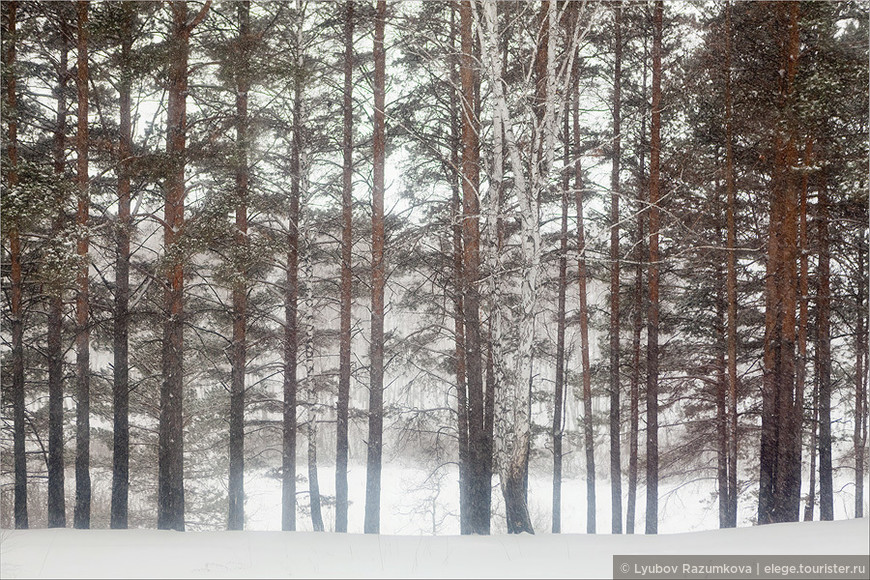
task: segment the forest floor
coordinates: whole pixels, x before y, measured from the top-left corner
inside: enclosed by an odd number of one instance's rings
[[[560,534],[472,536],[403,536],[294,532],[179,532],[148,530],[76,530],[70,529],[0,530],[0,576],[4,578],[291,578],[390,578],[394,577],[495,578],[549,577],[607,578],[613,575],[613,556],[629,554],[777,554],[867,555],[870,550],[870,518],[850,520],[785,524],[651,536]]]

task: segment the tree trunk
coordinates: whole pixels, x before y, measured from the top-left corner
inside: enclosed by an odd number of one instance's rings
[[[780,128],[774,138],[774,165],[772,182],[765,304],[765,329],[760,483],[758,520],[759,524],[792,521],[799,519],[800,462],[795,455],[795,438],[800,437],[800,424],[796,419],[795,398],[795,367],[797,288],[797,222],[798,200],[797,186],[793,168],[798,161],[793,135]],[[787,121],[799,51],[798,3],[779,4],[778,19],[784,32],[782,70],[779,105],[783,121]]]
[[[810,449],[809,486],[804,513],[804,521],[812,521],[814,518],[814,512],[816,497],[816,474],[817,465],[816,461],[818,444],[817,437],[818,415],[818,374],[819,362],[818,349],[814,349],[814,365],[815,371],[813,382],[812,401],[813,415],[811,425]],[[817,343],[817,326],[816,328],[816,345]]]
[[[866,253],[865,240],[863,232],[858,241],[858,273],[856,300],[857,323],[855,348],[856,354],[855,389],[855,414],[853,436],[853,442],[855,457],[855,518],[863,518],[864,489],[864,463],[866,439],[865,420],[867,412],[865,396],[865,368],[866,360],[865,356],[866,340],[866,309],[864,305],[866,293],[865,281],[866,265]]]
[[[244,508],[244,428],[248,273],[248,217],[247,212],[249,173],[248,162],[248,92],[250,88],[248,46],[249,38],[250,0],[244,0],[237,5],[239,29],[237,50],[241,60],[236,82],[236,148],[237,158],[235,172],[235,218],[234,245],[238,257],[235,266],[237,273],[232,289],[233,319],[231,354],[231,382],[229,426],[228,530],[243,530],[245,521]]]
[[[91,499],[91,485],[89,469],[90,458],[90,365],[89,288],[89,235],[87,231],[89,216],[88,137],[88,18],[89,2],[81,0],[77,3],[77,92],[78,96],[77,161],[78,204],[76,222],[79,229],[77,241],[77,255],[80,261],[77,277],[76,314],[76,454],[75,465],[76,497],[74,515],[74,526],[78,529],[88,529],[90,525]]]
[[[830,255],[828,195],[825,170],[822,169],[822,182],[818,192],[818,210],[817,221],[818,243],[818,275],[817,304],[818,341],[816,346],[819,358],[818,372],[819,390],[818,406],[819,418],[818,426],[819,462],[819,508],[821,520],[833,520],[832,446],[831,423],[831,396],[832,392],[831,375],[830,272]]]
[[[641,336],[643,325],[644,296],[643,287],[643,264],[647,254],[644,230],[644,217],[646,213],[644,202],[644,189],[646,185],[644,178],[644,161],[646,129],[646,116],[645,111],[641,115],[641,127],[638,148],[638,166],[639,170],[637,194],[637,231],[634,243],[635,249],[634,310],[632,326],[632,372],[630,382],[630,430],[628,480],[628,493],[626,507],[626,533],[631,534],[635,533],[635,521],[638,468],[639,426],[639,404],[640,398],[639,387],[641,380]],[[642,77],[642,100],[646,104],[647,94],[647,40],[644,36],[644,57]]]
[[[554,408],[551,434],[553,451],[552,533],[561,533],[562,448],[563,428],[563,402],[565,390],[565,346],[567,273],[569,197],[571,157],[570,116],[564,114],[564,164],[561,201],[561,217],[557,314],[557,333]]]
[[[579,115],[579,78],[576,74],[573,95],[574,187],[577,223],[578,278],[579,282],[579,322],[580,326],[582,390],[584,413],[583,425],[586,460],[587,506],[587,533],[591,534],[596,533],[596,471],[594,455],[594,445],[592,409],[591,379],[588,330],[587,281],[587,272],[585,254],[586,250],[583,209],[582,170],[580,159],[580,141],[581,137]]]
[[[503,332],[503,315],[499,282],[503,276],[502,255],[504,247],[504,220],[502,216],[504,197],[503,177],[504,171],[504,156],[503,137],[498,114],[493,114],[493,169],[490,178],[489,209],[490,233],[488,262],[489,276],[488,292],[489,312],[485,342],[486,352],[486,373],[483,409],[483,464],[480,477],[482,485],[491,484],[494,467],[494,435],[496,394],[501,385],[505,385],[504,356],[502,340]],[[481,513],[487,514],[486,524],[489,531],[492,496],[488,490],[482,497]],[[479,75],[475,80],[476,90],[479,90]]]
[[[26,448],[25,431],[25,400],[22,287],[21,244],[17,224],[13,224],[8,231],[10,246],[10,276],[11,294],[10,309],[12,344],[12,384],[13,432],[14,492],[14,519],[16,529],[28,529]],[[5,57],[5,64],[9,73],[7,82],[8,130],[8,143],[7,147],[8,161],[6,176],[9,188],[17,187],[19,181],[17,169],[18,154],[17,147],[17,105],[16,82],[14,71],[16,56],[16,20],[18,3],[13,0],[7,4],[6,34],[11,37]]]
[[[348,495],[347,466],[348,460],[348,432],[349,398],[351,375],[351,320],[352,298],[352,222],[353,122],[352,79],[354,58],[353,49],[354,17],[354,0],[347,0],[345,10],[344,37],[343,141],[342,214],[340,323],[340,342],[339,351],[340,365],[337,403],[336,464],[335,481],[336,497],[335,532],[347,532]]]
[[[313,531],[320,532],[324,531],[324,525],[321,508],[321,499],[318,474],[317,453],[317,402],[315,389],[312,384],[310,391],[313,396],[310,404],[308,430],[307,429],[308,443],[308,467],[309,489],[309,502]]]
[[[733,145],[731,71],[731,5],[729,1],[725,8],[726,23],[725,36],[725,118],[726,174],[727,269],[726,277],[727,325],[727,379],[728,387],[726,413],[728,424],[726,430],[726,437],[728,445],[728,483],[727,487],[728,509],[726,527],[736,527],[737,523],[737,393],[738,387],[737,364],[737,285],[736,262],[736,190]]]
[[[715,274],[716,288],[716,315],[715,322],[716,344],[716,420],[717,442],[717,477],[719,520],[719,528],[729,528],[730,514],[730,491],[728,473],[729,458],[727,405],[728,393],[727,365],[726,310],[725,286],[727,285],[721,265],[717,265]],[[721,229],[716,226],[717,241],[721,240]],[[715,189],[719,192],[720,186],[718,182]]]
[[[451,57],[450,64],[450,156],[451,168],[450,172],[453,264],[454,344],[454,368],[456,379],[457,403],[457,420],[459,468],[460,533],[464,535],[469,534],[469,468],[468,397],[466,379],[465,346],[465,331],[463,317],[463,273],[462,224],[460,173],[461,122],[459,99],[456,88],[459,82],[456,59]],[[456,3],[451,2],[450,38],[452,55],[458,54],[456,43]]]
[[[315,310],[314,298],[313,251],[313,241],[311,232],[306,228],[306,251],[304,255],[303,268],[306,283],[305,290],[305,354],[306,374],[305,381],[307,393],[306,409],[307,421],[307,442],[309,493],[309,505],[313,531],[324,531],[324,525],[322,516],[317,459],[317,427],[319,406],[315,370],[315,354],[314,350],[315,338],[314,314]]]
[[[473,53],[472,9],[470,0],[462,0],[460,7],[460,41],[461,45],[460,68],[462,126],[461,135],[462,147],[461,168],[463,209],[462,232],[463,266],[463,314],[465,326],[466,360],[468,402],[469,456],[468,484],[469,534],[488,534],[490,530],[489,498],[491,482],[486,479],[487,466],[491,461],[486,452],[486,440],[480,319],[480,291],[478,285],[480,264],[479,201],[478,197],[479,181],[479,124],[475,109],[475,57]]]
[[[621,67],[622,51],[621,4],[617,4],[614,13],[615,43],[614,50],[614,68],[612,106],[613,122],[613,153],[611,175],[610,240],[610,291],[609,334],[610,358],[609,379],[610,401],[610,464],[612,519],[612,534],[622,534],[621,456],[620,429],[620,389],[619,366],[620,361],[619,286],[620,267],[619,246],[619,215],[621,136]]]
[[[659,207],[661,136],[661,98],[663,3],[659,0],[655,4],[653,20],[651,129],[650,143],[649,224],[649,268],[648,273],[649,299],[647,325],[647,383],[646,406],[647,432],[646,499],[646,534],[656,534],[658,529],[658,398],[659,352],[658,335],[659,325],[659,245],[660,211]]]
[[[298,385],[297,367],[299,351],[299,318],[298,309],[299,287],[300,207],[302,184],[303,114],[302,52],[301,31],[303,25],[301,11],[297,15],[295,38],[296,63],[299,68],[294,79],[293,112],[293,130],[290,165],[291,177],[291,188],[287,242],[288,247],[284,303],[285,313],[283,404],[282,496],[282,531],[296,531],[296,444],[298,427],[296,414]]]
[[[804,410],[804,394],[806,378],[807,354],[807,335],[809,320],[809,282],[808,259],[809,252],[808,235],[807,203],[809,183],[809,172],[812,162],[813,141],[809,137],[806,146],[803,163],[804,168],[799,196],[799,234],[798,245],[799,261],[798,284],[799,295],[798,300],[798,350],[795,375],[795,388],[794,419],[796,423],[797,435],[793,440],[795,461],[800,465],[802,459]],[[798,488],[798,492],[797,522],[799,519],[799,509],[800,497]]]
[[[503,320],[499,284],[503,271],[502,260],[505,237],[505,229],[502,209],[504,202],[504,160],[503,133],[501,129],[498,114],[493,114],[493,170],[490,179],[490,221],[494,223],[494,238],[489,241],[490,252],[489,256],[490,282],[488,290],[489,305],[488,328],[484,342],[486,349],[486,377],[483,396],[483,414],[482,455],[483,463],[480,474],[480,485],[482,490],[480,511],[481,517],[485,519],[485,534],[490,532],[492,500],[491,485],[494,467],[495,405],[497,392],[505,382],[504,356],[502,340],[503,332]],[[480,75],[477,71],[474,77],[474,87],[476,98],[475,119],[480,120]],[[480,188],[478,179],[476,187]]]
[[[65,499],[64,430],[63,386],[64,388],[62,331],[63,325],[63,300],[64,282],[59,280],[51,288],[47,321],[47,342],[49,409],[49,419],[48,499],[48,528],[66,527]],[[70,28],[65,14],[61,13],[59,30],[61,49],[59,57],[56,120],[53,147],[55,175],[62,179],[66,169],[65,154],[67,123],[67,110],[66,87],[69,78],[68,61]],[[63,230],[65,218],[62,193],[56,197],[56,212],[52,220],[52,239],[59,239]]]
[[[579,156],[575,162],[575,197],[577,216],[579,296],[579,310],[581,345],[581,364],[584,412],[584,444],[586,455],[587,511],[587,533],[591,534],[596,533],[596,472],[594,456],[594,443],[592,410],[591,378],[589,351],[587,294],[586,283],[587,273],[585,255],[586,249],[583,216],[582,183]]]
[[[451,169],[450,173],[453,263],[454,343],[454,367],[456,379],[457,401],[457,418],[459,471],[460,534],[469,534],[469,468],[468,394],[466,380],[465,331],[463,317],[464,302],[463,293],[462,204],[460,181],[460,155],[461,129],[460,106],[456,88],[459,82],[459,75],[455,59],[451,58],[450,65],[450,87]],[[456,38],[456,4],[451,2],[451,28],[450,37],[452,53],[457,55]]]
[[[385,126],[385,80],[386,74],[384,40],[386,13],[386,0],[378,0],[375,22],[374,51],[374,115],[373,160],[372,225],[372,298],[370,363],[371,367],[370,386],[366,494],[364,533],[380,533],[380,503],[382,460],[384,364],[384,300],[385,278],[384,251],[385,240],[384,217]]]
[[[158,460],[158,528],[184,531],[183,439],[183,323],[184,256],[180,244],[183,236],[184,218],[186,144],[186,99],[188,88],[188,70],[189,38],[192,30],[205,16],[211,4],[207,0],[193,20],[188,22],[187,2],[181,1],[171,2],[172,20],[169,42],[171,59],[169,68],[167,112],[167,156],[173,162],[165,184],[164,245],[167,261],[164,297],[164,313],[165,317],[163,337]]]
[[[116,258],[113,336],[113,462],[110,527],[114,529],[126,529],[128,524],[129,466],[129,368],[128,343],[130,283],[129,279],[130,257],[131,199],[132,114],[131,99],[132,71],[131,56],[135,15],[133,5],[124,4],[120,60],[121,66],[121,80],[119,86],[119,110],[118,181],[118,220],[116,238]]]

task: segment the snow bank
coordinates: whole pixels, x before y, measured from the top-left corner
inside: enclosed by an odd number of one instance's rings
[[[327,577],[389,578],[394,577],[491,577],[504,578],[545,577],[610,578],[613,554],[867,554],[870,546],[870,520],[866,519],[788,524],[652,536],[583,535],[579,534],[469,537],[449,536],[383,536],[302,532],[175,532],[151,530],[0,530],[0,578],[128,578]]]

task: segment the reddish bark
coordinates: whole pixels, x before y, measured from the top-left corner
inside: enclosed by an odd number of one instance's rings
[[[774,163],[772,183],[765,304],[765,329],[760,482],[758,521],[762,523],[797,521],[799,516],[800,464],[795,452],[797,446],[795,439],[800,437],[800,422],[796,420],[795,391],[795,362],[797,291],[797,238],[798,188],[793,170],[798,158],[793,136],[780,129],[774,139]],[[780,111],[786,116],[792,94],[799,50],[798,3],[792,2],[778,5],[778,20],[783,23],[784,48],[780,92]]]
[[[188,21],[187,3],[179,0],[171,3],[172,20],[169,40],[170,60],[167,90],[167,156],[172,163],[165,181],[164,245],[167,262],[164,295],[164,315],[158,461],[158,528],[184,531],[183,440],[183,339],[184,315],[183,304],[184,282],[184,258],[181,244],[184,232],[185,176],[186,150],[186,100],[188,89],[188,61],[190,33],[206,16],[211,0],[206,1],[192,21]]]
[[[475,72],[474,39],[472,33],[472,9],[470,0],[462,0],[460,7],[460,41],[461,45],[460,68],[462,127],[461,135],[462,147],[461,169],[463,208],[462,232],[463,252],[463,314],[465,326],[469,445],[469,533],[488,534],[490,530],[489,498],[491,482],[487,476],[491,469],[491,454],[488,450],[485,422],[480,315],[480,294],[478,282],[480,276],[479,187],[479,124],[475,109]]]
[[[726,488],[728,508],[726,527],[736,527],[737,521],[737,397],[738,387],[737,364],[737,285],[736,262],[736,192],[733,144],[731,71],[731,2],[726,5],[725,52],[725,75],[726,187],[727,257],[726,288],[727,314],[727,384],[728,390],[726,412],[728,423],[726,430],[726,436],[728,448],[728,479]]]

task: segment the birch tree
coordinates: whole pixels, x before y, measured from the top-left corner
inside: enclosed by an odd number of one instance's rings
[[[524,151],[517,138],[516,122],[508,104],[503,75],[497,3],[493,0],[484,0],[478,15],[482,61],[491,89],[491,104],[496,132],[501,131],[513,181],[513,188],[518,204],[518,219],[520,226],[520,255],[521,271],[519,319],[516,323],[519,336],[517,351],[507,376],[496,392],[495,409],[495,454],[506,508],[507,528],[510,533],[533,532],[526,501],[525,475],[527,470],[531,424],[529,415],[530,385],[534,379],[532,351],[536,333],[537,301],[541,272],[540,198],[542,193],[549,185],[554,167],[555,139],[566,96],[565,92],[580,32],[578,23],[568,34],[567,46],[559,59],[555,41],[546,42],[546,57],[538,59],[546,63],[543,84],[546,91],[538,121],[533,121],[532,138],[528,150]],[[568,5],[559,8],[555,2],[547,2],[539,25],[548,33],[556,29]],[[528,117],[537,118],[533,111]]]

